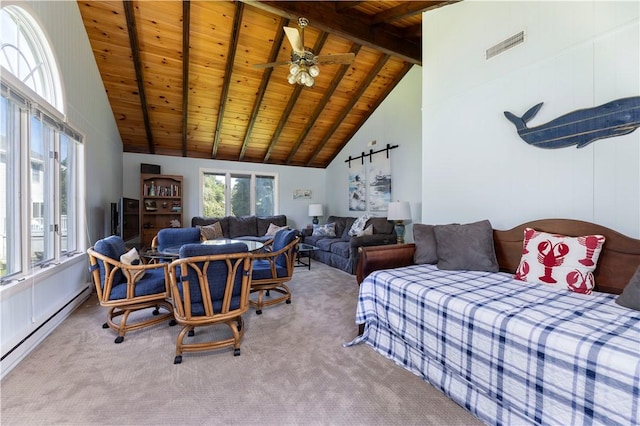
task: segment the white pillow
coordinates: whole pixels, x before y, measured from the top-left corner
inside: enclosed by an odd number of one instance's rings
[[[360,234],[364,229],[367,222],[371,217],[368,213],[366,213],[362,216],[361,216],[355,220],[350,229],[348,234],[351,236],[356,236]]]
[[[358,236],[373,235],[374,233],[373,224],[371,224],[368,226],[358,234]]]
[[[269,227],[266,232],[265,235],[266,236],[275,236],[276,233],[281,230],[285,229],[289,229],[289,226],[285,225],[286,226],[278,226],[272,223],[270,223]]]
[[[120,258],[120,262],[127,265],[137,265],[141,264],[141,260],[136,248],[133,248],[124,254]],[[135,282],[139,281],[145,274],[146,271],[132,271],[132,274],[138,273],[135,278]]]

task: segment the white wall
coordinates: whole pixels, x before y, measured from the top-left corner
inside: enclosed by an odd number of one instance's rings
[[[631,236],[640,237],[640,131],[623,136],[599,140],[584,148],[542,149],[530,146],[519,138],[515,128],[503,115],[504,110],[519,116],[539,102],[545,102],[538,114],[528,125],[533,127],[575,110],[596,106],[615,99],[640,95],[640,56],[639,2],[489,2],[468,0],[423,14],[423,64],[422,218],[425,223],[468,222],[488,218],[496,228],[506,229],[528,220],[556,217],[579,219],[599,223]],[[526,42],[489,60],[484,59],[485,49],[524,29]]]
[[[109,105],[81,18],[77,3],[66,1],[29,1],[16,3],[32,14],[46,34],[55,53],[64,87],[66,114],[71,125],[85,135],[86,183],[85,205],[86,241],[78,249],[83,252],[88,244],[104,236],[108,229],[108,203],[119,198],[122,185],[122,145],[111,109]],[[3,359],[0,366],[2,377],[64,319],[88,294],[87,255],[81,255],[58,266],[53,266],[39,274],[19,283],[5,285],[0,288],[0,334]],[[87,324],[98,328],[102,324]],[[10,2],[2,1],[2,7]]]
[[[122,159],[124,180],[123,196],[140,199],[140,163],[160,165],[162,174],[182,175],[183,179],[184,192],[183,197],[184,210],[183,214],[184,226],[191,226],[191,217],[200,215],[199,208],[199,178],[201,169],[213,169],[217,171],[249,171],[271,173],[277,173],[279,190],[278,213],[287,215],[288,226],[298,229],[305,227],[312,220],[307,216],[308,210],[308,205],[312,203],[325,203],[325,170],[321,169],[236,162],[144,154],[124,153]],[[295,189],[310,189],[312,194],[312,200],[293,200],[293,193]]]
[[[400,146],[390,151],[392,182],[391,181],[392,200],[410,201],[413,219],[407,225],[405,242],[413,242],[412,223],[421,223],[421,187],[421,87],[422,71],[420,66],[414,66],[394,89],[326,169],[326,178],[327,198],[325,208],[325,220],[330,215],[358,217],[364,212],[349,212],[348,174],[349,168],[345,161],[349,156],[356,157],[371,149],[375,151],[384,148],[387,144]],[[366,145],[374,140],[378,143],[370,148]],[[375,212],[375,216],[382,216],[386,213]],[[383,152],[374,155],[385,155]]]

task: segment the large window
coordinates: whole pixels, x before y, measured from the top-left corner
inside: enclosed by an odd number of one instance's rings
[[[243,216],[252,215],[265,216],[277,214],[277,174],[272,174],[245,172],[224,172],[208,170],[201,170],[201,214],[206,217],[218,217],[230,215],[237,216]]]
[[[57,264],[64,258],[76,254],[79,247],[80,224],[79,181],[82,136],[68,125],[63,115],[61,86],[54,58],[44,35],[32,18],[20,7],[13,5],[0,9],[1,38],[0,51],[0,78],[1,86],[0,109],[0,281],[4,284],[35,273],[49,266]]]

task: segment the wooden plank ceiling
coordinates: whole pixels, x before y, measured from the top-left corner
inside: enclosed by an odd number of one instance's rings
[[[421,64],[421,12],[453,3],[449,1],[322,1],[301,2],[245,1],[84,1],[78,1],[81,14],[121,137],[124,152],[143,153],[284,165],[325,168],[414,64]],[[313,88],[287,83],[288,65],[256,70],[253,64],[290,60],[291,48],[282,26],[296,27],[300,15],[311,21],[304,32],[304,44],[320,55],[354,52],[356,58],[350,65],[320,64],[320,73]]]

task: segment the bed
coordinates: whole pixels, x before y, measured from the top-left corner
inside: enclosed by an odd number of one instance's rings
[[[347,345],[367,343],[377,351],[436,387],[487,424],[550,424],[554,425],[585,424],[621,425],[640,424],[640,311],[620,306],[614,302],[640,265],[640,241],[601,226],[583,221],[549,219],[526,223],[507,231],[493,230],[493,241],[499,272],[443,270],[432,264],[413,264],[414,244],[363,248],[357,276],[360,284],[356,323],[361,324],[361,334]],[[594,273],[596,286],[591,294],[575,293],[559,286],[533,285],[513,278],[522,257],[524,232],[528,228],[570,236],[598,234],[606,238]]]

